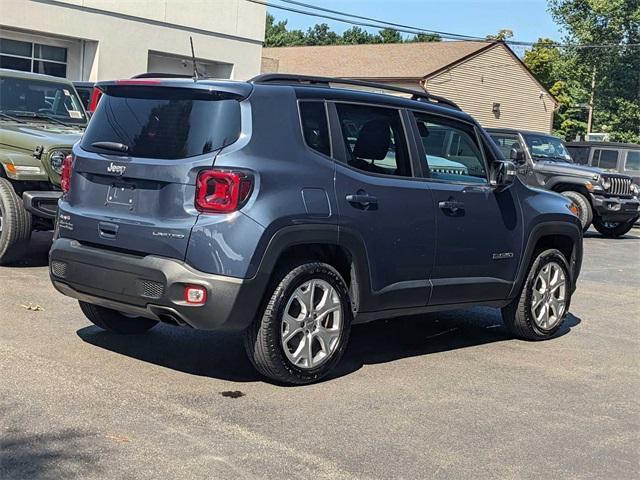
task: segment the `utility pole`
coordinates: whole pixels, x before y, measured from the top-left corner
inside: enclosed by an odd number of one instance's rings
[[[591,88],[589,104],[588,112],[587,129],[587,134],[590,134],[592,130],[593,113],[594,99],[595,90],[596,74],[596,68],[594,65],[592,75]]]

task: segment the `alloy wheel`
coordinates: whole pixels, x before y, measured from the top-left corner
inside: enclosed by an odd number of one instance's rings
[[[542,329],[549,330],[558,324],[562,319],[566,309],[567,293],[567,281],[565,273],[561,266],[555,262],[550,262],[543,267],[538,274],[534,282],[531,303],[531,312],[536,325]]]
[[[335,352],[339,344],[343,328],[343,315],[341,299],[334,287],[326,281],[321,279],[312,279],[302,284],[295,289],[288,301],[284,310],[281,325],[281,341],[284,352],[290,362],[297,367],[303,369],[313,369],[327,361]]]

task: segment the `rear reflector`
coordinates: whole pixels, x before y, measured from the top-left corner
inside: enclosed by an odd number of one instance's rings
[[[185,301],[189,304],[194,305],[202,305],[206,303],[207,297],[207,292],[205,288],[201,286],[190,285],[185,287],[184,296]]]

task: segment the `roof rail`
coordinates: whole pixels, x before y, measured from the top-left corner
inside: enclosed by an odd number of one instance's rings
[[[380,83],[337,77],[329,77],[273,73],[269,73],[256,76],[249,80],[250,83],[278,83],[287,84],[294,83],[316,85],[321,85],[329,88],[331,83],[336,84],[350,85],[374,88],[389,91],[403,93],[410,95],[412,100],[422,101],[437,104],[458,110],[462,110],[456,103],[443,97],[400,87],[392,86]]]

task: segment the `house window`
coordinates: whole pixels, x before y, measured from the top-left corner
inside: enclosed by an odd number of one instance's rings
[[[0,38],[0,68],[4,68],[46,74],[65,78],[67,73],[67,48],[8,39],[4,38]]]

